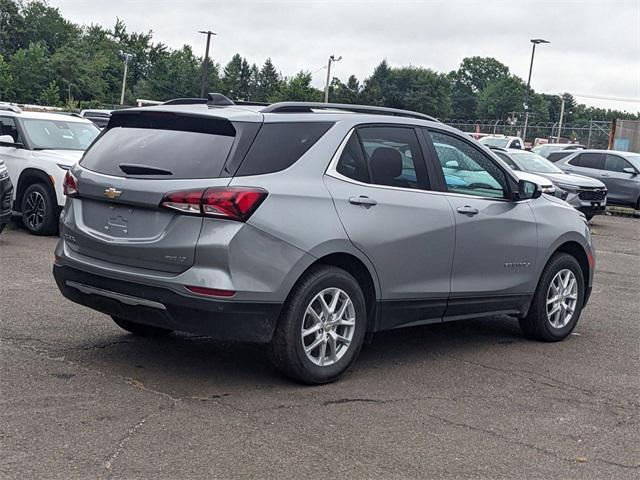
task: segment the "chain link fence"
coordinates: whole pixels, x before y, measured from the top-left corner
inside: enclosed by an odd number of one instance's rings
[[[585,123],[569,124],[563,124],[560,134],[560,141],[578,143],[585,145],[589,148],[607,148],[611,131],[611,121],[590,121]],[[521,136],[523,129],[523,122],[507,122],[499,120],[478,119],[474,120],[464,119],[447,119],[443,123],[468,133],[497,134],[512,136]],[[558,134],[558,124],[553,122],[529,122],[527,129],[527,141],[532,143],[537,139],[544,139],[550,142],[556,142]]]

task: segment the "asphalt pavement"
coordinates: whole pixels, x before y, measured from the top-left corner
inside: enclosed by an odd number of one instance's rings
[[[573,335],[562,343],[546,344],[524,339],[515,321],[505,317],[404,329],[376,335],[347,375],[334,385],[303,387],[280,377],[268,361],[263,347],[218,342],[202,337],[179,334],[162,339],[140,339],[122,332],[108,317],[67,301],[60,295],[50,274],[56,238],[34,237],[15,227],[0,237],[0,479],[37,479],[346,478],[443,478],[638,479],[640,472],[640,219],[597,216],[592,223],[598,258],[593,295]]]

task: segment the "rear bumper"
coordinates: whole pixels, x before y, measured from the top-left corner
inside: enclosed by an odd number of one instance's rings
[[[56,282],[63,295],[70,300],[106,314],[123,318],[133,322],[175,330],[211,336],[217,339],[264,343],[271,341],[282,305],[274,303],[258,303],[226,301],[196,298],[192,296],[182,295],[172,290],[159,287],[127,282],[87,272],[68,266],[54,265],[53,274]]]
[[[0,223],[7,223],[10,221],[12,213],[12,202],[13,188],[12,183],[8,175],[0,179]]]

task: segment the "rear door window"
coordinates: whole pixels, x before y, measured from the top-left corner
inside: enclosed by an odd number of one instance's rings
[[[237,172],[237,176],[257,175],[278,172],[291,166],[315,144],[332,126],[333,122],[300,122],[296,123],[265,123],[260,129],[248,153]]]
[[[586,168],[597,169],[603,169],[604,165],[603,156],[599,153],[581,153],[575,158],[569,161],[570,164]]]
[[[373,184],[405,188],[429,190],[430,186],[422,154],[414,128],[384,126],[361,127],[357,131],[371,183]]]
[[[145,168],[162,173],[160,177],[170,179],[219,178],[235,138],[235,131],[230,122],[223,120],[196,119],[193,129],[188,125],[192,120],[171,122],[165,118],[158,122],[151,118],[146,122],[139,118],[123,121],[111,122],[110,126],[86,153],[80,164],[85,168],[99,173],[121,177],[128,176],[126,172],[136,171],[132,166],[143,172]],[[145,173],[145,177],[155,178],[159,176]]]

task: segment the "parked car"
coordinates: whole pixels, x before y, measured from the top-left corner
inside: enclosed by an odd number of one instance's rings
[[[101,129],[105,128],[108,123],[112,111],[105,109],[85,109],[80,112],[80,116],[89,120],[93,122],[97,126]]]
[[[4,229],[6,224],[10,221],[12,213],[12,204],[13,186],[6,167],[3,160],[0,157],[0,234]]]
[[[525,145],[524,141],[519,137],[515,136],[495,135],[490,135],[482,137],[478,141],[482,144],[488,146],[492,146],[504,148],[524,149]]]
[[[563,152],[573,153],[573,151],[587,148],[582,144],[559,143],[548,143],[533,147],[531,151],[547,159],[552,153],[559,153],[554,158],[560,159]]]
[[[504,161],[513,170],[533,173],[545,177],[553,183],[554,189],[552,193],[585,214],[588,221],[595,215],[604,212],[607,200],[607,187],[598,180],[581,175],[572,174],[565,172],[546,159],[532,152],[518,150],[493,148],[494,153]]]
[[[33,234],[45,235],[56,234],[58,227],[58,218],[65,199],[63,193],[63,181],[65,172],[81,158],[84,151],[98,135],[99,129],[90,121],[74,116],[64,116],[59,114],[22,111],[17,107],[0,104],[0,158],[4,160],[14,186],[14,209],[21,214],[24,225]]]
[[[545,341],[561,341],[573,330],[591,291],[595,258],[588,226],[583,216],[560,199],[542,194],[539,184],[517,178],[509,168],[465,134],[423,114],[379,107],[288,102],[265,106],[238,106],[223,96],[210,94],[208,105],[169,105],[115,111],[105,131],[65,177],[66,200],[52,274],[65,298],[110,315],[118,326],[137,335],[163,335],[175,330],[209,335],[221,339],[269,343],[274,365],[291,378],[314,385],[335,380],[355,361],[367,333],[402,327],[499,314],[517,316],[526,335]],[[443,155],[443,145],[458,152],[459,163],[455,175],[445,175],[449,155]]]
[[[624,205],[640,209],[640,154],[622,151],[604,150],[581,150],[557,162],[557,166],[566,172],[575,173],[597,179],[607,186],[609,203]]]

